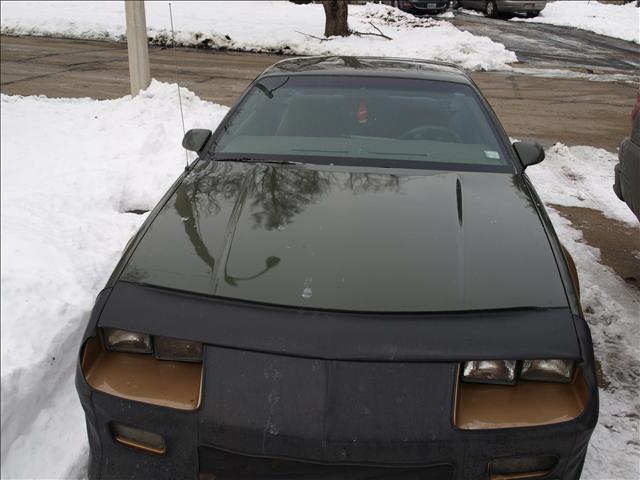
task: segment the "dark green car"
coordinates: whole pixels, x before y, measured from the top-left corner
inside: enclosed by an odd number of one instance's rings
[[[452,65],[414,60],[382,58],[312,57],[281,61],[260,75],[215,130],[189,130],[182,144],[199,155],[173,185],[132,240],[104,290],[99,295],[79,352],[76,385],[85,411],[91,451],[89,478],[292,479],[578,479],[598,413],[598,398],[590,333],[580,308],[578,282],[573,263],[559,243],[543,207],[524,170],[545,157],[536,143],[511,143],[472,79]]]

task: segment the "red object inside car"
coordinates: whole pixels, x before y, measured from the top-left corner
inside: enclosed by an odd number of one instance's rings
[[[357,113],[357,117],[358,123],[366,123],[368,119],[368,111],[365,102],[361,99],[358,109]]]

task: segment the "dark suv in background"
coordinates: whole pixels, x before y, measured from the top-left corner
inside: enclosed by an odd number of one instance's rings
[[[546,5],[546,0],[457,0],[452,0],[452,8],[456,8],[463,7],[483,11],[490,17],[494,18],[501,14],[525,14],[531,17],[537,16]]]
[[[409,0],[407,1],[398,1],[398,7],[403,11],[414,14],[439,14],[444,12],[449,8],[450,0],[429,0],[425,1],[419,0]]]

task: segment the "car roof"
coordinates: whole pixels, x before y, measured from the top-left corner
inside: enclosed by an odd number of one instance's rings
[[[314,56],[312,57],[300,57],[283,60],[273,65],[264,71],[260,77],[279,75],[341,75],[390,77],[395,78],[418,78],[428,80],[438,80],[473,85],[472,79],[459,67],[448,63],[415,59],[383,57],[353,56]]]

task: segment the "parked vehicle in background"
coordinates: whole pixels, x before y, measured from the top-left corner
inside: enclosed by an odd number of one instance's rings
[[[619,150],[619,162],[615,167],[615,179],[614,190],[616,194],[621,200],[626,202],[626,203],[640,221],[640,91],[637,96],[637,101],[631,115],[632,123],[632,129],[630,137],[625,138],[622,143]]]
[[[429,0],[425,1],[419,0],[398,1],[399,8],[405,12],[419,15],[420,14],[437,14],[445,12],[449,8],[450,0]]]
[[[452,8],[458,8],[463,7],[483,11],[490,17],[494,18],[501,14],[524,14],[530,17],[534,17],[538,15],[542,9],[546,6],[546,0],[452,0]]]

